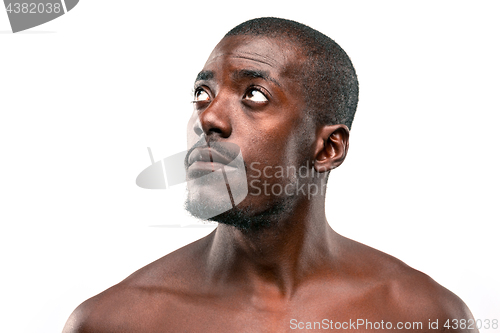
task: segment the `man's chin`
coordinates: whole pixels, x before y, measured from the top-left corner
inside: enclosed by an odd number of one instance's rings
[[[214,217],[218,216],[234,208],[229,200],[213,200],[206,198],[203,200],[198,199],[194,199],[187,197],[185,204],[185,209],[194,217],[202,220],[215,221]]]
[[[241,204],[229,209],[224,209],[226,206],[216,202],[211,202],[196,200],[191,200],[188,198],[185,203],[185,209],[194,217],[203,220],[212,221],[235,227],[242,231],[258,231],[269,228],[279,223],[285,215],[289,215],[293,210],[293,206],[291,198],[285,198],[259,210],[252,206],[245,206]]]
[[[193,216],[203,220],[207,220],[224,212],[233,208],[233,204],[225,181],[221,174],[212,173],[197,179],[191,180],[187,182],[187,193],[188,193],[185,205],[186,210]]]

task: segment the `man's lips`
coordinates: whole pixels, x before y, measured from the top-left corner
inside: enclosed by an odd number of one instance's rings
[[[196,148],[190,153],[188,160],[188,168],[193,167],[205,169],[209,168],[213,170],[217,169],[229,164],[233,160],[227,157],[226,157],[212,148],[208,147],[202,147]]]

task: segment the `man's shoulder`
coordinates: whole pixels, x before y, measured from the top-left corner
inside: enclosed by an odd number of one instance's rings
[[[63,333],[105,332],[114,331],[114,326],[115,317],[120,311],[121,305],[128,303],[131,298],[129,294],[131,290],[122,287],[118,284],[85,301],[77,307],[69,317],[63,330]]]
[[[469,310],[463,301],[455,294],[437,282],[428,275],[401,262],[393,271],[386,272],[386,287],[393,304],[403,311],[406,311],[422,319],[430,320],[441,319],[451,319],[455,318],[460,319],[472,318]]]
[[[119,283],[80,304],[70,316],[63,331],[64,333],[105,332],[114,332],[141,331],[145,329],[144,325],[159,325],[158,317],[154,315],[157,311],[175,312],[182,300],[192,289],[193,283],[199,283],[197,279],[199,267],[194,259],[204,245],[203,239],[190,244],[167,255],[141,268]],[[168,324],[169,317],[161,317],[163,327]]]
[[[387,285],[387,289],[390,295],[390,300],[394,308],[397,308],[402,317],[407,319],[408,322],[419,322],[423,324],[422,328],[428,328],[432,324],[434,329],[439,329],[440,331],[475,332],[475,329],[469,330],[467,329],[472,322],[473,318],[472,314],[466,304],[455,294],[435,281],[429,276],[404,264],[399,270],[390,273]],[[454,321],[462,322],[466,322],[467,325],[463,325],[462,329],[452,330]]]
[[[459,297],[426,274],[411,267],[402,261],[388,254],[352,240],[346,240],[354,249],[356,259],[350,263],[357,266],[357,274],[366,279],[368,287],[366,294],[367,300],[376,300],[381,301],[379,308],[382,316],[387,310],[395,315],[393,317],[405,318],[421,321],[424,326],[439,319],[440,330],[442,329],[447,320],[460,319],[468,320],[473,318],[471,313],[467,306]]]

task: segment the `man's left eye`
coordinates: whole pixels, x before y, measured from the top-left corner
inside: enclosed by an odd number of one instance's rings
[[[244,99],[259,103],[267,102],[268,100],[266,96],[261,92],[257,89],[254,88],[249,90],[248,91],[244,96]]]

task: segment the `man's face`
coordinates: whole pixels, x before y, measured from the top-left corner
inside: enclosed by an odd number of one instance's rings
[[[188,125],[188,145],[210,146],[210,149],[201,149],[197,156],[207,153],[213,162],[218,154],[235,158],[239,146],[244,162],[248,192],[246,198],[234,209],[213,218],[222,223],[235,224],[229,220],[245,218],[251,219],[257,216],[281,213],[285,209],[290,209],[296,196],[287,195],[283,190],[285,186],[299,181],[292,167],[297,168],[309,161],[312,152],[315,132],[311,120],[305,116],[305,105],[301,87],[300,75],[303,56],[291,45],[275,39],[251,36],[231,36],[225,38],[216,46],[195,82],[194,103],[194,113]],[[227,195],[226,188],[215,185],[217,176],[213,176],[212,182],[191,180],[186,208],[194,215],[201,217],[199,210],[217,206]],[[208,172],[219,168],[216,163],[188,163],[187,176],[194,178],[208,168]],[[231,169],[225,168],[228,174],[224,176],[226,183]],[[219,183],[226,184],[220,175]]]

